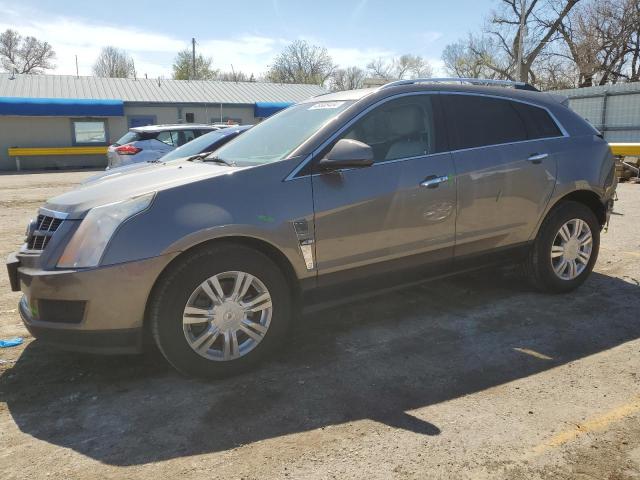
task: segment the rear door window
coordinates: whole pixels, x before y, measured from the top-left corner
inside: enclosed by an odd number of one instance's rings
[[[542,108],[531,105],[518,102],[511,103],[525,123],[529,139],[535,139],[548,138],[562,136],[562,133],[555,122],[548,113],[547,111]]]
[[[522,141],[528,138],[524,123],[511,101],[497,98],[474,95],[447,94],[441,96],[450,135],[451,150],[455,150],[480,147]]]
[[[183,145],[186,143],[191,141],[196,137],[194,131],[190,130],[183,130],[185,131],[181,131],[177,132],[179,133],[178,139],[179,141],[179,145]]]
[[[174,147],[178,146],[178,133],[174,131],[162,131],[157,134],[156,139],[170,146]]]

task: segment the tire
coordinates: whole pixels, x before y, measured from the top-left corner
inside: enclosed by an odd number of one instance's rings
[[[582,203],[571,201],[565,201],[554,207],[548,214],[542,224],[532,247],[524,263],[524,269],[525,275],[533,287],[539,291],[551,293],[564,293],[572,291],[581,285],[592,271],[598,255],[600,239],[600,225],[593,211]],[[571,243],[565,242],[560,230],[566,224],[568,230],[564,230],[565,236],[567,231],[573,234],[575,229],[581,228],[576,237],[578,249],[575,248],[576,242]],[[589,244],[586,234],[587,226],[591,234],[590,250],[588,260],[584,259],[586,249]],[[577,255],[574,261],[577,267],[573,272],[570,260],[564,268],[562,262],[573,257]],[[552,259],[552,250],[556,257]],[[584,225],[578,222],[583,221]]]
[[[292,300],[288,283],[278,266],[264,254],[249,247],[220,243],[198,248],[179,257],[160,277],[151,296],[148,310],[151,330],[155,342],[168,362],[179,371],[188,376],[211,378],[233,375],[250,369],[266,358],[286,337],[292,314]],[[237,283],[241,292],[247,284],[246,293],[235,301]],[[255,311],[249,310],[256,301]]]

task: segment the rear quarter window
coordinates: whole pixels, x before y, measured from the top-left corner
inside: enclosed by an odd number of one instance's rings
[[[562,136],[562,133],[553,119],[545,109],[531,105],[518,102],[512,102],[513,106],[524,121],[529,139],[549,138]]]

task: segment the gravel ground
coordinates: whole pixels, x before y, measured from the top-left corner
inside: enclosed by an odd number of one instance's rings
[[[576,293],[558,296],[534,294],[514,272],[493,270],[413,287],[303,317],[292,333],[289,346],[268,364],[251,373],[222,381],[204,382],[186,379],[173,372],[157,353],[128,357],[100,357],[56,351],[30,339],[15,310],[19,295],[10,292],[6,275],[0,273],[0,339],[20,334],[27,338],[23,346],[0,350],[0,471],[3,480],[29,478],[147,479],[152,478],[322,479],[369,478],[640,479],[640,185],[622,185],[609,232],[603,235],[601,255],[593,275]],[[7,254],[21,243],[26,222],[45,199],[69,188],[92,173],[68,172],[0,176],[0,253]]]

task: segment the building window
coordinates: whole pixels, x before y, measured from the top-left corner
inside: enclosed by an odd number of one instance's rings
[[[156,115],[130,115],[127,117],[128,121],[128,127],[131,128],[157,124]]]
[[[94,144],[99,145],[103,145],[107,143],[107,134],[106,121],[104,120],[90,119],[92,120],[72,120],[72,126],[73,144],[88,145]]]
[[[194,113],[186,113],[185,115],[186,123],[194,123]]]

